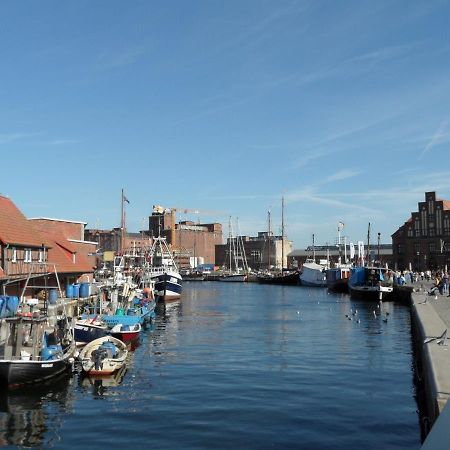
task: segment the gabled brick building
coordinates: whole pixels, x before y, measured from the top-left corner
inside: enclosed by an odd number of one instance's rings
[[[436,192],[425,192],[425,201],[419,202],[417,211],[411,213],[411,217],[392,235],[393,251],[393,257],[398,269],[409,269],[422,271],[427,270],[445,269],[446,266],[450,267],[450,200],[436,199]]]
[[[95,258],[88,255],[94,252],[97,244],[83,241],[84,229],[84,223],[54,219],[34,219],[28,220],[9,198],[0,195],[0,294],[20,295],[29,275],[34,279],[45,276],[45,282],[55,286],[56,281],[54,276],[46,274],[57,272],[62,288],[65,284],[74,282],[84,275],[86,282],[94,270]],[[33,294],[32,288],[25,293],[26,297]]]

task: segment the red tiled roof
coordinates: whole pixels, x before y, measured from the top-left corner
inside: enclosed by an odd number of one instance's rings
[[[32,221],[43,237],[50,248],[48,254],[48,260],[49,270],[53,272],[53,263],[58,273],[89,273],[94,271],[94,263],[89,260],[87,247],[70,241],[65,238],[62,232],[60,232],[54,227],[47,228],[45,222],[38,222]]]
[[[6,244],[39,247],[45,242],[38,232],[9,198],[0,195],[0,241]]]

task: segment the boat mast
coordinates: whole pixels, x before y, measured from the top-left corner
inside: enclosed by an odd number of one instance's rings
[[[271,212],[269,208],[268,213],[268,271],[270,271],[271,263]]]
[[[228,237],[229,243],[229,272],[231,275],[232,265],[232,237],[231,226],[232,228],[231,221],[231,216],[229,216],[229,239]]]
[[[313,260],[315,263],[315,236],[313,232],[312,236],[312,240],[313,252]]]
[[[124,191],[122,187],[121,194],[121,229],[120,248],[120,254],[124,255],[123,254],[124,250],[124,239],[125,231],[124,233],[125,221],[125,217],[124,198]]]
[[[367,240],[367,265],[370,265],[370,221],[368,225]]]
[[[281,274],[283,274],[284,264],[284,231],[285,233],[284,226],[284,196],[282,196],[282,208],[281,221],[282,241],[282,249],[281,268]]]

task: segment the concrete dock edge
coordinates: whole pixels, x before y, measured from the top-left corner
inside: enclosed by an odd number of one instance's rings
[[[413,323],[416,333],[417,347],[422,369],[421,374],[425,390],[426,412],[429,423],[433,430],[427,437],[423,448],[434,448],[425,446],[438,432],[438,427],[434,428],[435,423],[444,409],[450,394],[450,351],[449,340],[445,338],[439,339],[448,328],[448,319],[437,306],[438,302],[448,301],[450,304],[450,299],[428,295],[426,290],[423,289],[419,292],[413,292],[411,296],[411,303]],[[450,438],[443,437],[448,443],[446,448],[450,448]],[[430,342],[425,343],[426,339]]]

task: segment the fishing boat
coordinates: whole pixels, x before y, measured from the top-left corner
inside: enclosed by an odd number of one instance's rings
[[[329,268],[325,270],[326,275],[326,279],[327,287],[331,292],[342,293],[348,293],[348,281],[350,277],[351,271],[351,266],[347,265],[340,265],[333,268]]]
[[[376,301],[381,300],[392,300],[394,296],[392,283],[386,280],[386,269],[379,267],[355,267],[351,269],[351,275],[348,284],[350,295],[352,298]]]
[[[165,238],[161,237],[154,238],[154,240],[149,255],[150,261],[143,268],[142,280],[146,282],[150,279],[154,284],[154,289],[155,297],[161,301],[169,301],[181,299],[182,285],[182,278]]]
[[[120,340],[125,343],[133,342],[139,339],[140,333],[143,327],[138,323],[131,326],[122,324],[118,324],[113,327],[110,331],[110,335]]]
[[[108,335],[108,326],[106,322],[101,319],[102,318],[94,314],[94,317],[80,317],[75,321],[74,328],[74,338],[77,346],[83,346],[89,342],[104,336]]]
[[[54,377],[73,367],[75,347],[75,342],[73,338],[73,331],[68,322],[66,316],[50,318],[46,315],[41,315],[39,311],[32,313],[20,313],[14,317],[5,318],[0,321],[0,385],[8,387],[14,387],[43,381]]]
[[[83,371],[90,376],[105,375],[110,375],[121,369],[126,363],[126,359],[128,352],[126,344],[120,340],[111,336],[107,336],[95,340],[86,345],[81,351],[79,355]]]

